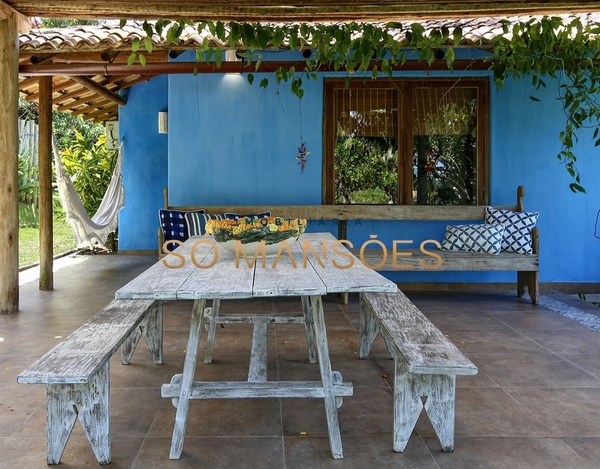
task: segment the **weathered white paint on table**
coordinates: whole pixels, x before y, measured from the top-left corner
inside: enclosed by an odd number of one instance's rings
[[[393,450],[400,452],[404,450],[421,412],[424,407],[438,436],[443,451],[454,451],[455,383],[456,375],[476,375],[479,369],[439,330],[435,327],[401,291],[393,293],[362,293],[360,303],[360,343],[359,358],[366,358],[378,332],[382,332],[393,352],[395,363],[394,392],[394,433]],[[424,396],[428,397],[424,405],[422,400]]]
[[[162,387],[162,397],[171,398],[177,408],[170,454],[170,459],[178,459],[182,452],[190,398],[311,397],[324,399],[331,451],[334,458],[343,458],[337,411],[343,397],[352,395],[352,383],[344,383],[340,373],[331,371],[322,297],[326,293],[373,291],[396,291],[396,285],[382,276],[367,269],[356,261],[351,268],[341,271],[330,262],[335,258],[342,266],[348,258],[331,256],[326,267],[316,267],[309,258],[304,266],[301,241],[303,237],[319,245],[322,240],[331,243],[336,240],[328,233],[301,236],[300,242],[290,243],[291,256],[285,250],[279,258],[268,258],[264,268],[260,259],[255,266],[248,267],[242,257],[236,267],[235,256],[222,250],[219,245],[217,263],[208,270],[190,266],[191,249],[178,252],[186,258],[185,266],[179,271],[166,268],[161,261],[118,291],[117,298],[133,298],[144,297],[174,299],[195,299],[183,372]],[[219,299],[263,297],[271,296],[301,296],[305,322],[314,323],[314,333],[321,376],[321,382],[266,382],[265,352],[266,348],[265,329],[269,319],[252,319],[255,326],[249,381],[229,383],[193,382],[197,361],[197,355],[207,300],[213,299],[212,309],[206,312],[212,317],[218,317],[214,310],[219,304]],[[207,244],[202,244],[204,265],[210,264],[216,256]],[[209,327],[209,341],[214,339],[214,320]],[[312,329],[307,326],[307,340],[310,348]],[[186,244],[186,249],[197,241],[192,237]]]
[[[395,284],[385,278],[377,272],[367,267],[330,233],[305,233],[299,238],[298,242],[303,248],[311,265],[320,278],[327,286],[327,293],[370,292],[387,292],[396,290]],[[309,248],[313,249],[314,253]]]
[[[128,364],[141,336],[145,338],[155,363],[162,364],[162,302],[151,300],[114,300],[88,321],[19,375],[17,379],[18,383],[44,383],[47,388],[47,464],[58,464],[77,418],[79,418],[99,464],[108,464],[111,459],[110,434],[110,386],[109,359],[122,344],[122,364]],[[75,405],[81,405],[78,411]]]
[[[187,278],[198,269],[191,259],[192,247],[194,243],[188,241],[185,245],[179,248],[173,253],[165,257],[116,292],[115,297],[119,299],[128,299],[143,298],[169,300],[177,299],[178,290]],[[194,249],[196,261],[200,262],[210,253],[211,247],[205,244],[201,244]]]

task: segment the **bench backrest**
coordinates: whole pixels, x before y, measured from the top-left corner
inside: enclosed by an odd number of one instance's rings
[[[155,304],[155,300],[113,300],[113,301],[19,375],[17,379],[18,383],[86,383],[118,349],[137,326],[141,323],[145,316]]]
[[[203,206],[199,207],[187,206],[173,206],[169,204],[168,195],[168,189],[164,187],[164,209],[191,211],[201,208],[210,214],[233,213],[250,214],[270,211],[275,215],[287,218],[302,218],[314,220],[391,220],[456,221],[480,221],[485,219],[485,206],[468,206],[450,205],[446,206],[432,205],[290,205],[246,206],[241,205],[233,206]],[[494,208],[509,210],[524,211],[523,200],[525,190],[522,185],[517,188],[517,206],[499,206]]]
[[[478,371],[477,367],[427,318],[423,314],[401,291],[391,293],[362,293],[363,305],[369,308],[376,320],[382,332],[387,336],[399,355],[405,361],[408,372],[419,374],[444,374],[475,375]]]

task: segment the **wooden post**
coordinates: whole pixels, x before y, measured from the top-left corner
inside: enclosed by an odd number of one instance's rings
[[[19,294],[18,269],[19,265],[18,248],[18,232],[19,228],[18,207],[18,52],[18,18],[16,14],[12,14],[5,19],[0,19],[0,174],[0,247],[0,314],[17,312],[19,305]]]
[[[53,218],[52,195],[52,147],[51,143],[52,137],[52,77],[45,76],[39,78],[39,175],[39,247],[40,263],[39,290],[53,290]]]

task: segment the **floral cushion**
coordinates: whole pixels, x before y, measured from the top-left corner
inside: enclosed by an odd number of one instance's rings
[[[187,212],[175,210],[159,209],[159,219],[164,236],[164,242],[169,241],[176,240],[184,242],[188,239],[188,226],[186,221],[185,214],[190,213],[204,213],[204,210],[200,210],[193,212]],[[171,243],[166,247],[171,251],[177,248],[179,244]]]
[[[211,214],[192,212],[184,214],[187,222],[188,230],[189,237],[196,236],[204,236],[206,233],[206,222],[211,219],[216,220],[221,220],[225,217],[220,214]]]
[[[253,214],[248,214],[248,215],[233,213],[225,213],[224,216],[225,219],[232,219],[237,220],[240,218],[248,217],[249,218],[264,218],[269,217],[271,216],[271,212],[267,211],[268,212],[264,212]]]
[[[442,245],[442,249],[460,251],[481,252],[496,255],[500,253],[504,230],[504,226],[500,224],[493,225],[489,224],[470,224],[468,225],[448,225],[446,231]]]
[[[535,226],[538,216],[538,212],[518,212],[507,210],[501,210],[490,207],[486,207],[486,211],[485,220],[487,224],[501,224],[505,227],[501,250],[504,251],[525,254],[531,254],[532,250],[531,229]]]

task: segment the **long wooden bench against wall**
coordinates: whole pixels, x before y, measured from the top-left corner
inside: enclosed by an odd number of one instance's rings
[[[270,211],[275,215],[287,218],[303,218],[311,220],[336,220],[338,224],[338,239],[347,239],[347,220],[428,221],[444,221],[452,224],[482,222],[485,220],[485,206],[385,205],[292,205],[270,206],[173,206],[169,204],[167,187],[164,191],[164,205],[166,209],[189,211],[202,209],[211,214],[233,213],[248,214]],[[533,304],[538,304],[539,292],[539,229],[535,227],[531,231],[533,254],[528,255],[505,252],[495,255],[472,252],[438,250],[433,243],[425,244],[424,249],[440,257],[439,258],[424,254],[421,248],[411,249],[398,248],[402,254],[394,259],[390,251],[385,262],[382,262],[382,251],[378,249],[365,249],[361,255],[360,249],[351,250],[367,264],[380,271],[430,271],[434,270],[449,271],[517,271],[517,293],[520,298],[527,290]],[[517,204],[513,206],[493,206],[500,210],[524,211],[523,198],[526,190],[520,185],[517,189]],[[159,253],[163,243],[161,230],[159,227]]]

